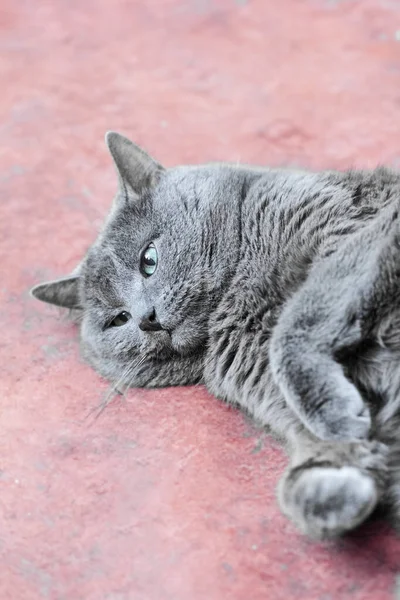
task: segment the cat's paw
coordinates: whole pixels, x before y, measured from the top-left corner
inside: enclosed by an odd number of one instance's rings
[[[334,467],[310,466],[308,464],[289,471],[282,483],[280,493],[280,501],[283,512],[294,522],[301,531],[312,538],[321,540],[335,538],[353,529],[362,523],[372,512],[377,505],[379,494],[374,479],[357,468],[352,466]]]
[[[319,438],[327,441],[331,440],[338,441],[352,441],[366,439],[370,431],[371,425],[371,418],[369,409],[365,403],[357,390],[353,385],[346,381],[344,385],[338,386],[336,393],[333,397],[326,400],[314,414],[314,419],[308,419],[307,424],[313,433]]]

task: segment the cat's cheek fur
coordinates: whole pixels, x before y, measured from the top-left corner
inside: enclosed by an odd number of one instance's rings
[[[190,320],[177,326],[171,333],[171,343],[174,350],[180,355],[185,356],[189,355],[201,347],[205,348],[207,343],[208,336],[207,331],[207,326],[206,322],[197,322],[194,320]]]
[[[82,359],[94,369],[100,375],[110,382],[115,381],[120,368],[117,361],[112,357],[106,357],[102,356],[95,344],[94,344],[84,337],[81,332],[80,341],[80,352]]]
[[[112,382],[116,381],[121,375],[125,367],[119,352],[117,352],[118,344],[114,342],[112,352],[109,340],[110,336],[110,332],[102,331],[99,325],[92,323],[90,319],[87,315],[83,317],[80,329],[80,350],[82,358],[89,364],[104,378]],[[111,336],[116,337],[115,334],[111,332]]]

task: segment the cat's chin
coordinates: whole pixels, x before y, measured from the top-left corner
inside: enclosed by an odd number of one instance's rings
[[[191,356],[197,353],[200,348],[205,349],[207,342],[207,338],[190,335],[192,336],[183,335],[178,332],[172,332],[171,339],[171,345],[174,352],[180,356],[185,357]]]

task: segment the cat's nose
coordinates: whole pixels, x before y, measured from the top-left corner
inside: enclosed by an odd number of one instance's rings
[[[163,329],[157,318],[156,313],[154,307],[144,315],[142,317],[139,324],[139,328],[143,331],[159,331]]]

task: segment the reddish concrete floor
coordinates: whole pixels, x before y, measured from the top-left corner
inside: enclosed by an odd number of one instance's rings
[[[0,11],[0,141],[1,379],[0,600],[204,600],[319,599],[385,600],[393,598],[396,574],[400,569],[400,542],[381,522],[370,525],[340,544],[316,545],[301,537],[278,512],[273,491],[286,462],[279,448],[245,421],[244,417],[211,399],[202,388],[151,392],[131,391],[126,402],[115,402],[94,424],[83,420],[106,386],[79,358],[75,330],[54,311],[29,299],[27,288],[44,278],[62,274],[74,265],[92,239],[115,189],[116,179],[102,140],[106,129],[118,129],[146,147],[167,165],[216,159],[337,167],[400,163],[400,6],[398,1],[254,0],[39,1],[2,0]]]

